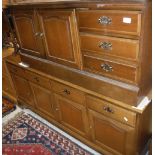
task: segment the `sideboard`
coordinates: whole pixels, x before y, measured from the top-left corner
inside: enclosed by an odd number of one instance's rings
[[[151,90],[151,57],[152,53],[151,48],[151,10],[152,2],[141,0],[129,0],[125,1],[119,0],[97,0],[93,1],[89,0],[47,1],[31,1],[27,0],[25,1],[14,1],[9,5],[20,49],[20,56],[12,56],[7,59],[7,66],[11,74],[16,90],[18,98],[18,103],[27,106],[54,124],[103,154],[108,155],[112,154],[117,155],[139,155],[143,149],[151,135],[151,116],[152,106],[150,94]]]

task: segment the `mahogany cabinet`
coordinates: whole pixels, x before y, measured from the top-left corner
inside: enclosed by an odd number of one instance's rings
[[[20,48],[20,59],[17,60],[14,56],[7,59],[9,71],[12,73],[12,77],[18,94],[18,101],[28,102],[31,109],[47,119],[54,124],[93,148],[105,155],[140,155],[151,134],[151,97],[147,97],[151,89],[151,55],[151,12],[152,4],[151,0],[121,0],[117,1],[109,0],[105,1],[99,0],[91,1],[87,0],[83,1],[76,0],[72,1],[38,1],[36,0],[32,1],[26,0],[21,2],[15,1],[10,5],[11,13],[13,17]],[[25,62],[26,67],[22,66]]]

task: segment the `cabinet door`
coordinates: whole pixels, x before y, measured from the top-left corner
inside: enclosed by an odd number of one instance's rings
[[[34,96],[36,105],[36,108],[40,111],[52,117],[54,117],[54,99],[53,95],[51,91],[44,88],[40,86],[33,83],[30,83]]]
[[[80,53],[79,48],[77,31],[76,27],[75,16],[74,11],[58,11],[54,10],[54,11],[45,9],[47,10],[41,10],[39,11],[39,15],[40,23],[42,27],[42,31],[44,35],[45,36],[43,36],[46,49],[46,54],[48,58],[49,59],[56,62],[69,66],[77,68],[80,66]]]
[[[34,107],[34,98],[32,92],[32,91],[28,82],[26,79],[20,77],[13,74],[12,75],[13,82],[17,93],[18,98],[19,98],[27,104]]]
[[[12,86],[11,82],[8,76],[4,74],[3,76],[2,74],[2,90],[12,96],[15,96],[15,91]]]
[[[60,121],[63,125],[77,133],[81,134],[81,135],[86,137],[88,132],[88,120],[86,115],[86,111],[85,107],[77,103],[71,101],[59,95],[55,95],[57,106],[57,110],[59,113]]]
[[[128,126],[113,120],[103,115],[91,110],[89,110],[89,116],[91,132],[93,142],[107,150],[117,155],[131,155],[135,154],[134,149],[133,151],[134,147],[133,146],[135,145],[134,140],[135,135],[134,134],[134,128]]]
[[[41,35],[37,19],[36,13],[32,10],[17,10],[13,12],[13,17],[15,26],[18,39],[21,49],[21,51],[26,53],[32,55],[40,57],[44,57],[44,49],[42,41],[42,37],[39,35]]]

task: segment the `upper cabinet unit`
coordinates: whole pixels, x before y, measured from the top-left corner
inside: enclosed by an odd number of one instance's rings
[[[45,57],[43,43],[42,44],[42,39],[40,31],[39,26],[37,23],[36,14],[33,10],[14,10],[13,15],[14,23],[16,31],[16,32],[18,39],[20,45],[21,51],[22,52],[32,55],[40,57]]]
[[[85,82],[82,83],[77,76],[69,72],[71,71],[82,75],[86,75],[92,78],[103,81],[107,81],[113,85],[114,83],[120,87],[129,89],[130,87],[122,86],[128,84],[135,87],[132,91],[137,93],[139,97],[144,95],[151,87],[151,80],[152,76],[151,69],[152,62],[151,61],[152,54],[151,53],[151,0],[146,7],[144,3],[145,0],[129,0],[116,2],[112,0],[108,0],[105,2],[101,0],[93,1],[88,1],[86,0],[82,2],[80,1],[65,1],[57,3],[53,1],[45,2],[21,2],[19,7],[16,3],[11,5],[10,4],[21,51],[21,60],[29,65],[46,72],[50,71],[50,74],[62,78],[62,80],[67,79],[69,82],[73,80],[70,78],[74,75],[74,81],[81,84],[84,88],[90,85]],[[63,75],[55,69],[51,70],[55,66],[64,70]],[[99,88],[93,88],[91,83],[90,87],[97,91]],[[30,5],[32,7],[25,8]],[[38,61],[38,64],[34,63]]]
[[[75,14],[73,10],[64,10],[66,11],[61,10],[61,11],[54,10],[48,9],[50,10],[42,10],[42,9],[38,11],[39,15],[39,21],[42,29],[43,37],[44,42],[47,56],[48,59],[61,64],[76,68],[79,68],[80,64],[80,53],[78,45],[78,40]]]
[[[48,60],[71,67],[76,68],[80,68],[81,64],[81,60],[80,49],[78,39],[78,32],[76,22],[75,14],[74,10],[64,10],[66,11],[60,10],[62,11],[47,9],[42,9],[38,10],[21,10],[23,11],[18,10],[13,12],[13,16],[17,34],[21,49],[21,53],[22,52],[35,56],[42,57],[46,57]]]

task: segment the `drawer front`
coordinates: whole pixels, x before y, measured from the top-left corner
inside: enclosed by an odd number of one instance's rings
[[[11,95],[15,95],[15,90],[13,90],[13,88],[9,79],[9,77],[5,76],[3,76],[2,79],[2,90],[10,94]]]
[[[137,60],[138,56],[139,48],[139,41],[137,40],[126,39],[111,37],[101,36],[97,35],[81,34],[80,39],[81,37],[81,49],[85,51],[95,52],[96,54],[105,55],[113,56],[118,57],[129,60]]]
[[[84,68],[89,71],[92,72],[106,76],[111,77],[115,79],[117,79],[124,80],[129,82],[136,83],[136,68],[134,67],[125,65],[118,63],[113,62],[106,60],[101,59],[94,57],[86,56],[85,54],[84,59]]]
[[[79,25],[80,28],[86,30],[102,31],[106,33],[114,33],[125,34],[136,35],[140,35],[141,23],[141,12],[135,11],[130,11],[106,10],[102,11],[100,10],[96,10],[92,11],[92,10],[90,11],[80,11],[77,13]]]
[[[111,118],[119,121],[132,126],[135,126],[136,120],[136,113],[129,111],[114,105],[106,101],[98,99],[94,97],[87,95],[86,97],[86,101],[88,108],[89,108],[96,111],[101,113]]]
[[[24,69],[21,68],[14,65],[12,65],[8,63],[7,64],[9,71],[17,75],[24,77],[25,75]]]
[[[26,78],[31,81],[42,86],[46,88],[51,89],[50,84],[50,80],[37,74],[26,70],[25,73]]]
[[[56,93],[61,95],[78,103],[83,104],[84,104],[85,100],[85,94],[81,91],[78,90],[66,85],[53,81],[51,81],[52,88]]]

